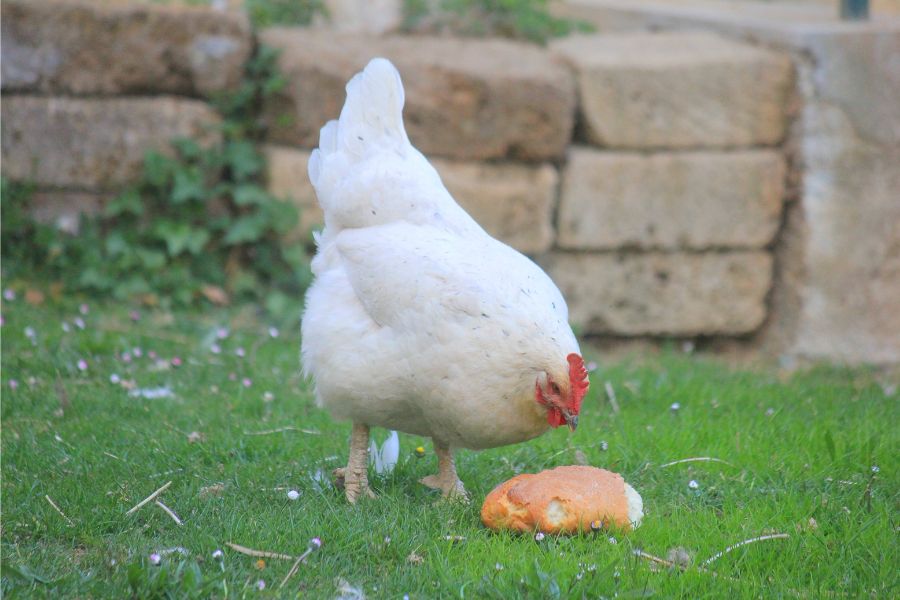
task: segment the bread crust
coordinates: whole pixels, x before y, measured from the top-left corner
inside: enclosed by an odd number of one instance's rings
[[[624,479],[619,475],[606,470],[588,466],[562,466],[535,474],[524,474],[514,477],[498,486],[488,494],[482,507],[481,515],[482,521],[488,528],[522,531],[540,531],[546,533],[574,533],[590,529],[590,523],[595,520],[601,520],[605,528],[611,525],[621,529],[632,530],[632,525],[629,519]]]

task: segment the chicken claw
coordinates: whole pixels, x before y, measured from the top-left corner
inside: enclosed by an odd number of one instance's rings
[[[449,447],[441,445],[435,442],[435,451],[438,457],[439,465],[439,473],[421,478],[420,483],[432,489],[436,489],[441,490],[443,497],[447,499],[453,499],[468,502],[469,499],[462,482],[458,477],[452,452]]]
[[[354,423],[351,435],[350,450],[347,467],[335,469],[333,473],[337,487],[343,487],[347,501],[351,504],[355,504],[361,494],[369,498],[376,498],[375,493],[369,488],[367,475],[368,459],[369,427],[364,424]]]

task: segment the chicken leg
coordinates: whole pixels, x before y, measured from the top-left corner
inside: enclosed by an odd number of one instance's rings
[[[364,424],[353,422],[349,454],[347,467],[335,469],[333,475],[338,482],[342,481],[347,501],[354,505],[361,494],[371,498],[376,497],[373,491],[369,488],[367,476],[369,440],[369,427]]]
[[[453,498],[467,501],[468,497],[462,482],[460,481],[456,472],[455,464],[453,454],[450,447],[433,440],[435,452],[438,457],[439,470],[438,474],[427,476],[421,479],[420,483],[432,489],[438,489],[442,491],[442,495],[446,498]]]

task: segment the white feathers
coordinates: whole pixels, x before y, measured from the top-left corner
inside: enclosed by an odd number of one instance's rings
[[[399,439],[397,431],[391,431],[389,436],[379,449],[374,439],[371,441],[369,451],[369,459],[377,474],[388,474],[392,472],[399,458]]]

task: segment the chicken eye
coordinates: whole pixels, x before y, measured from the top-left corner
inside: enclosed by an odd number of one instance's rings
[[[550,388],[554,395],[558,395],[560,394],[560,390],[559,386],[554,382],[550,382]]]

